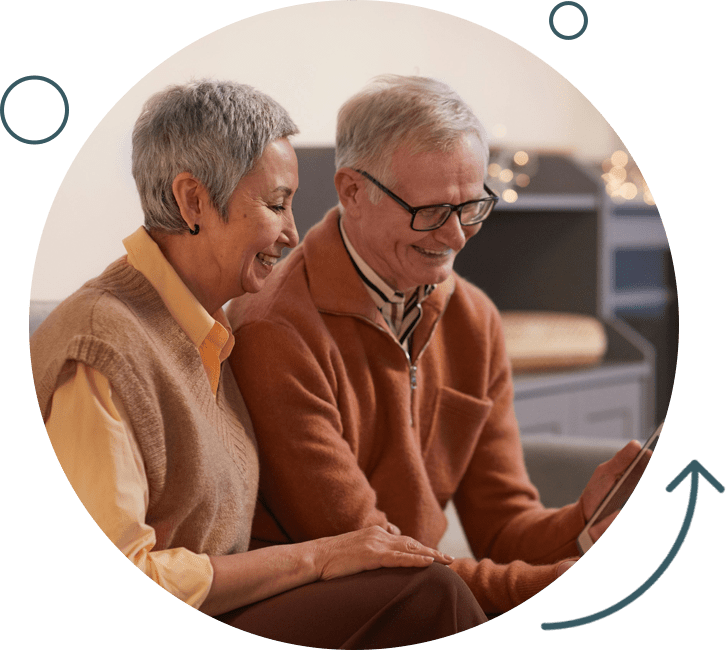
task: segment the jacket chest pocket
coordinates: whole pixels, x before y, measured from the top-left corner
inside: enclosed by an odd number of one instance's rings
[[[437,394],[430,428],[425,442],[424,455],[427,471],[437,499],[442,506],[448,501],[456,490],[470,462],[493,404],[489,398],[480,399],[447,387],[440,387]]]

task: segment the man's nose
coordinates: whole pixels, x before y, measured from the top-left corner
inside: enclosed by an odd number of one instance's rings
[[[457,252],[462,249],[466,242],[467,238],[456,211],[453,211],[445,222],[443,226],[434,231],[435,237],[438,241],[445,244],[452,249]]]

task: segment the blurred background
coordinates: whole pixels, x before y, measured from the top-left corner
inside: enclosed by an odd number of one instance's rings
[[[521,47],[477,25],[428,9],[387,3],[345,2],[295,6],[250,18],[198,40],[153,70],[117,102],[80,150],[56,196],[39,247],[31,294],[31,310],[41,314],[125,252],[120,241],[142,224],[142,214],[130,170],[130,134],[145,98],[167,85],[207,77],[242,81],[268,93],[288,109],[302,133],[294,139],[300,162],[300,189],[293,206],[301,237],[337,201],[332,181],[335,117],[340,105],[374,76],[381,73],[418,74],[446,80],[470,104],[488,130],[492,151],[487,181],[501,198],[497,209],[457,259],[457,271],[486,291],[510,320],[508,344],[525,343],[515,379],[516,406],[523,436],[606,438],[645,437],[652,426],[665,417],[675,370],[678,324],[676,286],[666,235],[654,200],[635,161],[604,118],[579,91],[546,64]]]

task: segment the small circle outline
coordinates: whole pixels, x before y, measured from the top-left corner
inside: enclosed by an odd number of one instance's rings
[[[36,75],[29,75],[21,78],[12,83],[6,90],[0,102],[0,118],[4,127],[13,138],[23,143],[33,145],[46,143],[58,136],[66,126],[69,115],[69,103],[67,97],[61,87],[55,82],[47,77]],[[45,138],[37,140],[30,140],[18,135],[11,129],[6,120],[5,113],[5,105],[7,98],[12,90],[21,83],[31,80],[37,80],[46,82],[53,86],[59,93],[64,103],[64,118],[59,128],[52,134]]]
[[[581,36],[585,31],[588,25],[588,17],[586,11],[579,3],[569,0],[567,0],[556,5],[552,10],[549,17],[549,25],[554,34],[560,38],[566,40],[573,40]],[[554,17],[557,11],[564,6],[569,6],[573,6],[580,10],[583,16],[583,25],[579,32],[572,35],[565,35],[557,30],[554,24]]]

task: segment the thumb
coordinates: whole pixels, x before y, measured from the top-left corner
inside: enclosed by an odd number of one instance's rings
[[[564,574],[570,568],[575,565],[576,561],[572,560],[568,560],[562,562],[558,565],[556,570],[556,574],[558,578]]]
[[[630,464],[634,459],[642,447],[641,443],[636,440],[632,440],[616,453],[610,461],[611,471],[618,474],[622,473]]]

